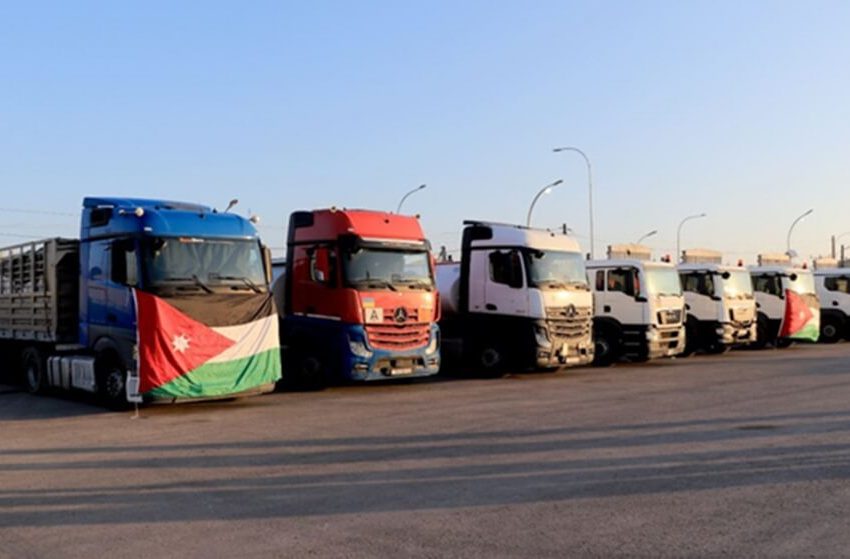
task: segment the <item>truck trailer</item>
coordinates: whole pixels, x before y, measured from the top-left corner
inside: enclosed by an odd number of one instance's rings
[[[756,340],[756,307],[751,276],[742,263],[737,266],[723,265],[721,252],[703,249],[689,249],[682,252],[682,262],[677,266],[684,292],[686,315],[686,343],[685,354],[701,351],[708,353],[721,353],[734,346],[746,346]]]
[[[119,408],[132,401],[178,401],[243,396],[271,391],[279,378],[281,367],[276,313],[268,286],[269,259],[251,222],[237,215],[217,212],[203,205],[157,200],[93,197],[83,199],[80,239],[53,238],[0,248],[0,346],[18,367],[27,390],[34,393],[52,390],[77,390],[97,394],[105,404]]]
[[[519,369],[553,369],[590,363],[593,359],[592,322],[592,295],[588,286],[582,252],[573,237],[520,226],[467,220],[463,228],[460,261],[437,263],[437,280],[442,308],[441,326],[444,358],[454,357],[455,363],[479,372],[501,371],[508,367]]]
[[[684,300],[679,276],[673,264],[651,260],[651,250],[647,247],[634,244],[608,246],[608,260],[594,260],[587,263],[588,278],[594,294],[594,314],[593,333],[595,344],[595,365],[608,366],[622,357],[638,361],[679,355],[685,349]]]
[[[281,316],[282,342],[285,365],[283,384],[318,387],[332,380],[369,381],[429,376],[437,373],[440,366],[439,300],[434,280],[434,263],[429,244],[416,217],[376,211],[331,209],[293,212],[289,222],[287,256],[273,288]]]

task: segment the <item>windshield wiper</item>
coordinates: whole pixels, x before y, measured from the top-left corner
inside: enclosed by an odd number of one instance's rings
[[[192,280],[200,287],[210,294],[214,293],[212,289],[205,283],[199,278],[197,274],[193,274],[192,276]]]
[[[215,279],[222,280],[230,280],[241,281],[248,287],[256,293],[261,293],[262,291],[259,286],[250,279],[246,277],[242,276],[224,276],[215,274],[217,275],[211,276]]]
[[[429,281],[425,280],[413,279],[407,279],[403,280],[397,280],[392,283],[403,285],[413,289],[417,288],[430,290],[433,288],[433,284]]]
[[[394,286],[391,282],[385,280],[373,279],[363,279],[350,282],[353,286],[358,287],[365,287],[373,289],[378,288],[386,288],[392,291],[398,291],[398,288]]]

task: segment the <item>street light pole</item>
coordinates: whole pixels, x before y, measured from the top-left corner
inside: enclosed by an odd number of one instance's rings
[[[653,230],[649,232],[640,237],[636,243],[636,244],[640,244],[643,240],[654,235],[658,233],[658,231],[657,230]]]
[[[527,216],[527,221],[526,226],[530,228],[532,212],[536,203],[541,196],[550,192],[555,187],[562,184],[563,180],[559,179],[545,186],[537,192],[529,208]]]
[[[563,147],[558,147],[553,149],[553,152],[558,153],[560,152],[571,151],[578,153],[584,160],[586,164],[588,179],[589,213],[590,250],[591,259],[594,259],[594,233],[593,210],[593,194],[592,171],[590,159],[588,157],[582,150],[576,147],[568,146]]]
[[[683,227],[684,223],[690,220],[699,218],[706,217],[707,213],[702,213],[685,217],[679,224],[677,230],[676,255],[676,262],[680,262],[681,258],[680,240],[682,225]]]
[[[837,235],[832,235],[831,240],[832,258],[836,258],[836,242],[845,236],[850,234],[850,231],[848,231]],[[841,246],[843,249],[843,242]]]
[[[398,205],[397,209],[396,214],[400,214],[402,206],[405,200],[411,195],[425,188],[427,184],[421,184],[421,185],[413,189],[405,194],[401,199]]]
[[[787,249],[786,254],[790,257],[788,258],[793,258],[791,246],[791,235],[793,230],[798,223],[804,218],[812,213],[814,209],[809,209],[794,220],[789,228],[786,239]]]

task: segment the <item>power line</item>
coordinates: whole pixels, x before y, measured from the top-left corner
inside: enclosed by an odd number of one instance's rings
[[[76,213],[64,212],[60,212],[45,210],[26,209],[18,208],[0,208],[0,212],[34,214],[47,215],[76,217],[80,214]]]

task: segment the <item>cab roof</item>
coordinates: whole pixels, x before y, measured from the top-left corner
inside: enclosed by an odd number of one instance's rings
[[[479,221],[464,221],[464,227],[479,227],[489,229],[489,238],[481,238],[477,236],[470,241],[472,247],[526,247],[541,250],[548,250],[581,253],[581,247],[574,237],[542,229],[531,228],[517,225]]]
[[[290,216],[290,242],[315,241],[334,241],[341,235],[355,235],[365,240],[375,240],[415,242],[425,242],[425,236],[417,217],[373,210],[328,208],[309,211],[297,211]]]

